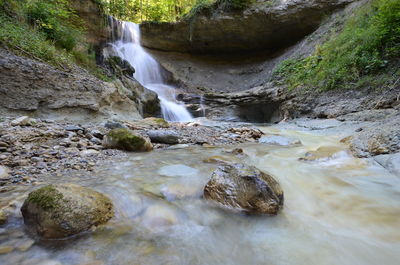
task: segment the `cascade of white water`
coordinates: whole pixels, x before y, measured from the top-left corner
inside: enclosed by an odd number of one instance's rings
[[[185,107],[175,99],[175,88],[165,83],[159,63],[149,54],[144,49],[140,44],[140,34],[139,25],[131,22],[120,22],[118,28],[118,32],[114,33],[114,25],[112,25],[113,37],[119,38],[112,45],[118,56],[127,61],[134,67],[135,71],[134,78],[146,88],[155,92],[159,96],[163,116],[166,120],[183,122],[192,120],[192,117]]]

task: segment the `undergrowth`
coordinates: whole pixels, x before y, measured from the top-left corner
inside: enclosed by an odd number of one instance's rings
[[[185,14],[181,17],[184,19],[190,19],[196,15],[196,14],[203,13],[210,13],[221,10],[223,11],[236,10],[240,10],[244,9],[248,7],[253,3],[256,1],[254,0],[197,0],[193,6],[188,13]]]
[[[316,49],[313,55],[305,58],[299,58],[284,60],[274,71],[273,76],[291,89],[298,88],[304,88],[320,90],[328,90],[340,88],[350,89],[369,85],[377,86],[394,83],[399,73],[398,69],[400,52],[400,0],[371,0],[368,4],[359,9],[345,24],[342,31],[334,35],[327,41]]]
[[[76,15],[74,10],[70,8],[68,0],[0,0],[0,42],[2,46],[12,50],[15,54],[26,56],[44,62],[48,63],[61,69],[71,68],[74,63],[86,68],[89,72],[106,81],[106,78],[102,71],[96,64],[94,54],[84,40],[85,28],[82,20]]]

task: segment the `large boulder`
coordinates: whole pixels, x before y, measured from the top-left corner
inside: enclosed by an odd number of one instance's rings
[[[159,50],[183,52],[232,52],[254,50],[263,50],[272,52],[294,43],[315,30],[327,14],[356,0],[288,0],[284,1],[259,1],[246,10],[226,10],[216,7],[202,10],[189,19],[185,19],[175,23],[161,23],[149,22],[140,24],[142,46]]]
[[[103,140],[103,146],[107,148],[113,148],[128,151],[152,151],[153,147],[150,141],[142,136],[135,134],[128,129],[124,128],[117,128],[111,130],[105,137]]]
[[[228,207],[253,214],[268,214],[275,215],[283,207],[284,197],[283,192],[279,184],[274,178],[252,166],[248,166],[240,163],[222,163],[213,173],[211,178],[204,188],[204,198],[215,201]]]
[[[107,222],[114,214],[113,209],[113,205],[109,198],[99,192],[73,184],[58,184],[56,185],[49,185],[41,188],[30,193],[24,203],[21,209],[25,224],[44,238],[62,238],[80,233],[88,230],[93,227]]]

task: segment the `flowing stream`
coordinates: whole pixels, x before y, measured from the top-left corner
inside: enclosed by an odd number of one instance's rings
[[[354,158],[345,151],[347,147],[340,142],[341,137],[336,133],[284,129],[278,126],[261,128],[266,132],[297,138],[303,143],[297,146],[280,146],[254,143],[241,145],[247,157],[238,158],[226,151],[239,146],[209,148],[196,146],[179,149],[169,149],[146,153],[131,153],[123,160],[110,162],[92,175],[70,176],[68,181],[99,190],[112,198],[116,208],[116,216],[106,225],[93,232],[64,241],[38,241],[26,251],[16,249],[11,253],[0,256],[0,264],[114,264],[122,265],[129,264],[258,264],[281,265],[398,265],[400,258],[400,179],[381,167],[366,160]],[[285,207],[277,216],[249,216],[231,213],[214,206],[201,199],[202,190],[216,166],[201,161],[215,155],[254,165],[271,174],[280,182],[285,193]],[[31,239],[24,233],[22,220],[19,216],[0,230],[0,247],[9,246],[15,247]],[[313,162],[299,161],[306,152],[322,146],[329,146],[341,149],[334,157]],[[16,190],[2,194],[4,200],[10,199],[16,202],[16,214],[20,216],[19,208],[28,192],[38,187],[20,186]],[[45,181],[51,183],[66,182],[55,176]]]
[[[113,32],[112,36],[118,40],[111,44],[112,46],[119,57],[129,62],[135,68],[134,78],[141,84],[148,89],[154,91],[159,96],[163,117],[169,121],[174,121],[183,122],[192,120],[192,116],[183,105],[178,102],[175,98],[175,88],[167,84],[166,83],[163,77],[161,67],[157,61],[148,53],[144,49],[140,44],[140,34],[139,25],[131,22],[123,22],[119,21],[117,25],[112,25],[113,30],[117,29],[118,32]]]

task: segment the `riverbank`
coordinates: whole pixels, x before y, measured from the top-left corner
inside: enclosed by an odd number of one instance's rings
[[[169,123],[161,119],[147,119],[134,121],[118,122],[109,121],[86,123],[76,123],[55,121],[43,119],[34,119],[26,116],[15,119],[5,117],[1,123],[0,150],[1,167],[2,171],[0,182],[2,191],[9,190],[15,184],[23,184],[36,185],[40,183],[49,175],[55,175],[61,179],[66,178],[72,172],[80,172],[87,175],[108,160],[113,159],[117,160],[127,156],[127,152],[103,147],[102,142],[105,135],[113,128],[128,128],[139,135],[152,138],[154,149],[186,148],[194,145],[210,147],[237,144],[247,142],[254,142],[262,136],[262,132],[248,124],[221,124],[217,126],[205,126],[198,122],[178,123]]]

